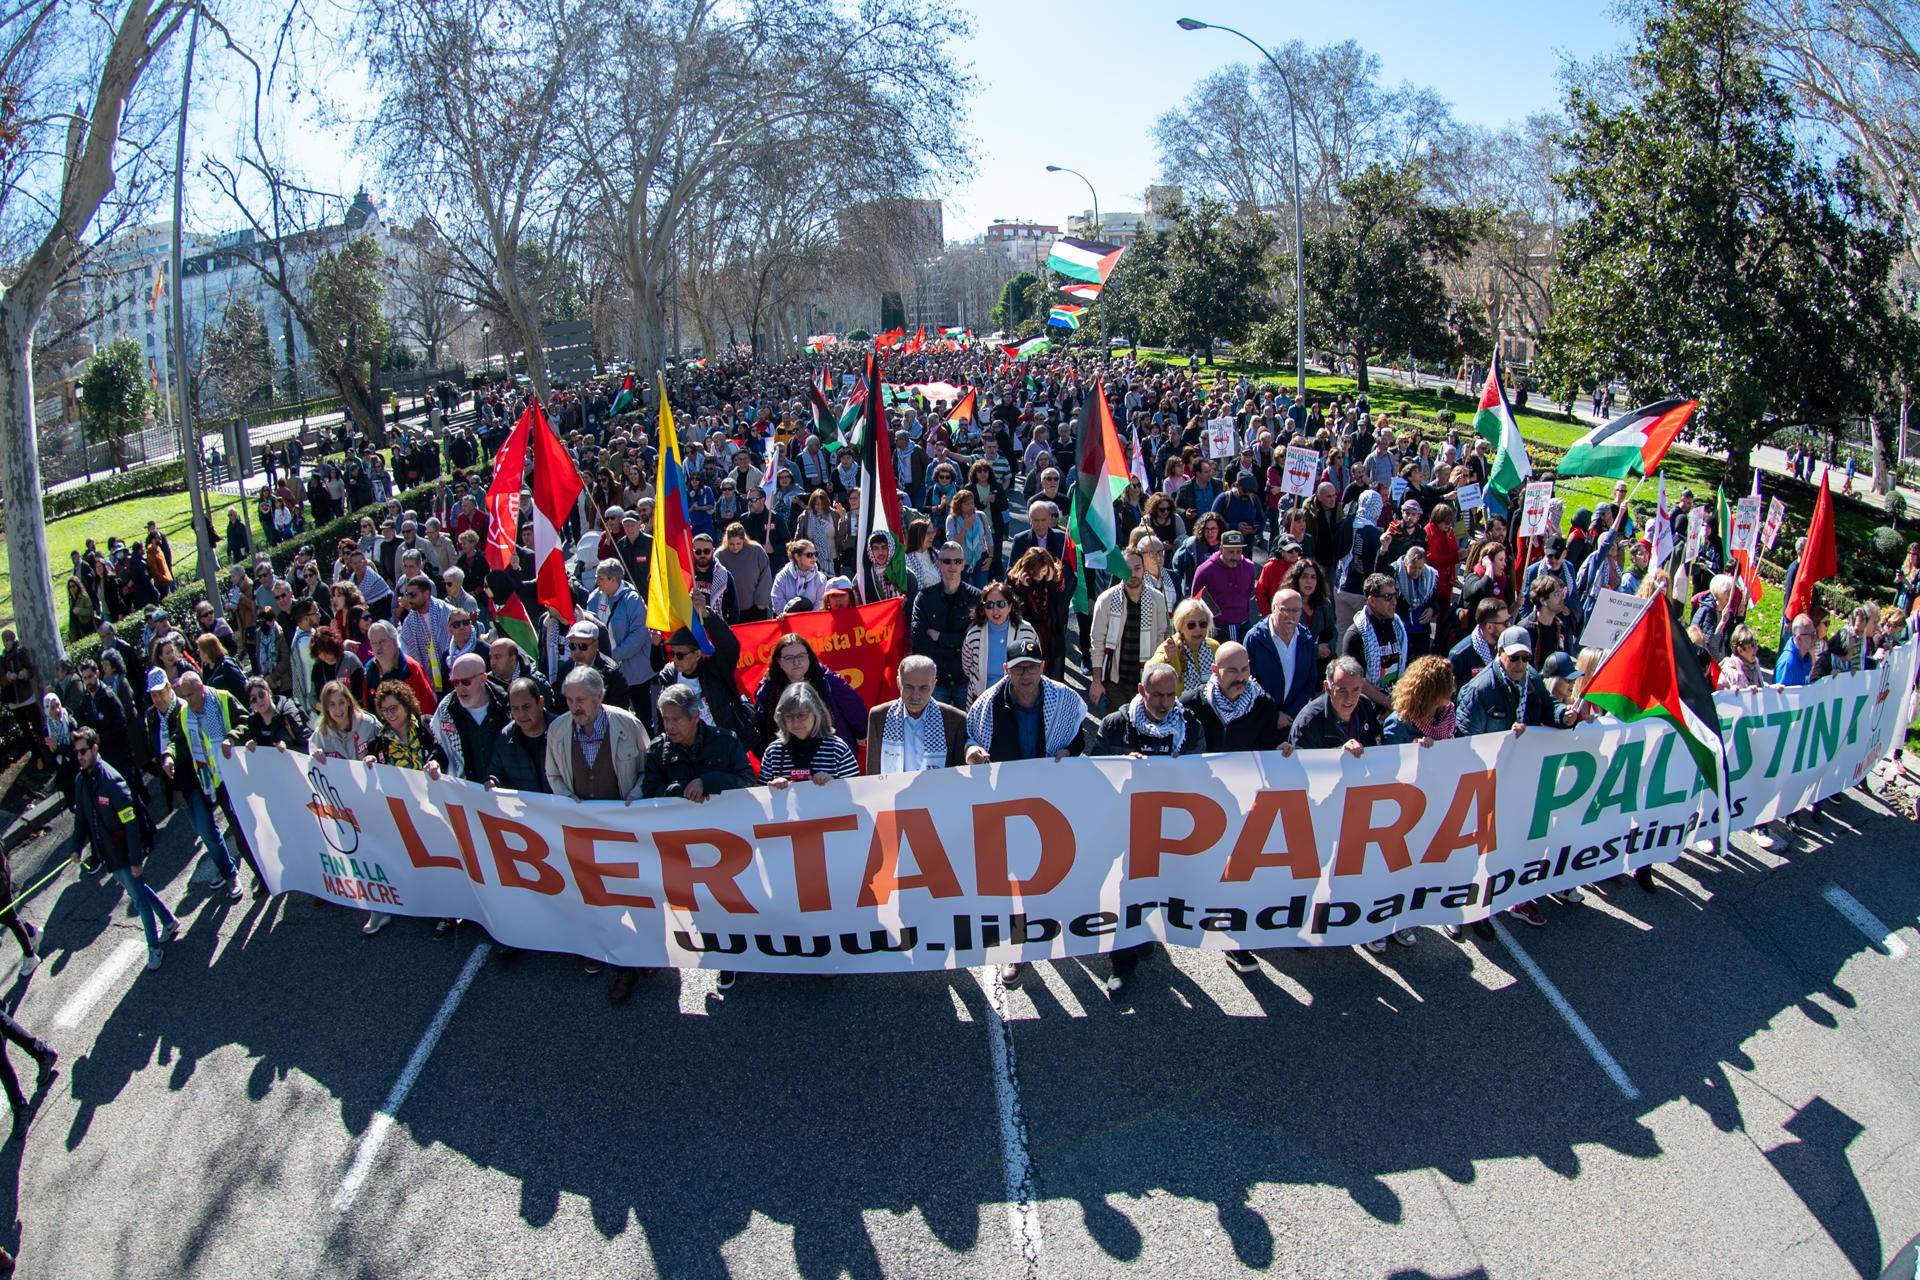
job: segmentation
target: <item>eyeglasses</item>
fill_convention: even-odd
[[[942,565],[960,566],[964,566],[964,560],[960,558],[940,557],[938,563]]]
[[[484,680],[486,678],[484,674],[480,674],[462,678],[456,678],[452,681],[456,686],[465,687]]]
[[[675,660],[687,657],[694,656],[697,650],[676,648],[669,650],[669,657]]]
[[[580,642],[570,641],[568,645],[568,649],[573,652],[578,652],[590,650],[594,647],[594,642],[588,641]]]
[[[1183,624],[1181,630],[1188,632],[1199,632],[1206,629],[1206,623],[1196,621]]]
[[[1010,601],[1002,599],[991,599],[983,602],[983,606],[988,609],[1005,609],[1010,607]]]

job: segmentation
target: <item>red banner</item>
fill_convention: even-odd
[[[732,628],[742,647],[735,678],[743,694],[751,697],[758,687],[780,638],[791,631],[809,642],[823,665],[845,677],[869,709],[898,697],[897,664],[907,653],[907,621],[901,599],[835,610],[795,612],[773,620],[739,624]]]

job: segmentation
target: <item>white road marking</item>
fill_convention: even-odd
[[[1496,934],[1520,967],[1574,1032],[1591,1055],[1629,1101],[1637,1101],[1641,1095],[1622,1067],[1534,960],[1520,945],[1502,921],[1495,916],[1491,921]]]
[[[371,1170],[375,1158],[395,1122],[395,1117],[488,955],[491,945],[484,942],[475,947],[390,1091],[380,1110],[376,1112],[360,1140],[350,1168],[340,1184],[332,1203],[334,1212],[343,1212],[350,1207]]]
[[[999,1122],[1004,1179],[1012,1237],[1023,1255],[1027,1280],[1039,1276],[1041,1260],[1041,1232],[1027,1130],[1019,1093],[1015,1051],[1006,1011],[1008,994],[995,964],[972,970],[986,996],[986,1020]]]
[[[1853,896],[1837,886],[1829,885],[1822,890],[1822,897],[1841,914],[1889,958],[1899,959],[1908,953],[1907,944],[1897,935],[1897,931],[1889,927]]]
[[[66,1030],[78,1027],[89,1011],[108,991],[125,971],[141,961],[146,952],[145,940],[127,939],[114,949],[55,1016],[55,1026]]]

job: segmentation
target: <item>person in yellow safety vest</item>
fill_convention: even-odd
[[[168,745],[161,759],[162,772],[171,780],[182,767],[190,767],[195,786],[184,787],[187,812],[195,832],[206,847],[219,873],[214,888],[234,901],[242,897],[235,861],[215,822],[215,807],[225,812],[230,832],[255,872],[254,896],[265,896],[265,881],[244,839],[220,775],[220,744],[241,720],[239,704],[226,692],[206,687],[196,672],[183,672],[175,687],[177,695],[167,713]]]

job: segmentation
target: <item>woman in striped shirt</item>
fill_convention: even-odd
[[[776,732],[761,759],[761,779],[770,788],[783,789],[795,782],[810,781],[821,786],[836,778],[850,778],[859,775],[858,759],[847,743],[833,732],[828,710],[819,694],[806,681],[790,684],[781,694],[775,708]]]

